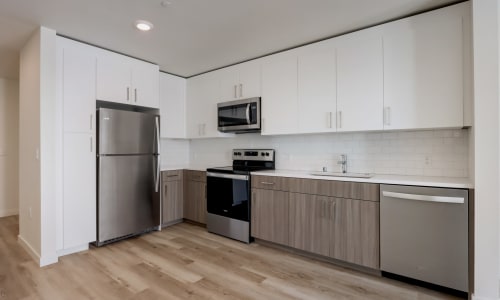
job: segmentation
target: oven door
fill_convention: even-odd
[[[261,129],[260,120],[260,98],[252,98],[250,99],[246,99],[221,103],[218,103],[218,130],[222,132],[249,131],[257,131]]]
[[[250,176],[248,175],[231,174],[208,172],[207,175],[207,211],[209,213],[226,217],[243,221],[250,221],[250,208],[249,204],[250,200]]]

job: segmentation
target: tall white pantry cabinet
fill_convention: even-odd
[[[96,233],[96,111],[96,52],[94,47],[57,36],[57,100],[59,109],[58,113],[60,117],[58,130],[59,154],[58,179],[59,187],[57,203],[58,216],[57,225],[58,235],[57,243],[58,255],[63,255],[87,249],[89,243],[95,241]]]

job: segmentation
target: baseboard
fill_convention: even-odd
[[[8,209],[0,210],[0,218],[3,217],[11,216],[16,215],[17,215],[19,211],[18,212],[18,208],[14,208],[12,209]]]
[[[487,297],[483,297],[472,295],[471,299],[474,300],[500,300],[500,298],[493,298]]]
[[[40,256],[31,246],[22,236],[18,235],[18,242],[22,247],[23,249],[27,251],[30,256],[35,260],[37,264],[40,264]]]
[[[57,251],[57,253],[58,257],[59,257],[72,254],[75,253],[88,250],[89,249],[89,245],[88,243],[86,244],[77,246],[66,249],[62,249]]]

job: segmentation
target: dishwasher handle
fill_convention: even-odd
[[[431,202],[450,203],[457,204],[462,204],[466,201],[463,197],[459,197],[437,196],[431,196],[427,195],[413,194],[394,192],[386,191],[382,191],[382,195],[386,197],[396,198],[408,200],[422,201]]]

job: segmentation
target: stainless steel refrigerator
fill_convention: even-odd
[[[98,108],[97,182],[98,188],[97,201],[97,247],[105,244],[124,238],[160,228],[161,222],[160,162],[160,147],[159,116],[157,110],[151,113],[128,111],[105,108]]]

